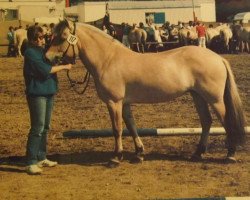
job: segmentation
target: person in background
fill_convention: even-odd
[[[178,25],[177,25],[179,30],[183,28],[184,28],[183,23],[180,21],[178,21]]]
[[[130,29],[128,25],[128,23],[122,23],[122,42],[126,47],[130,48],[130,45],[128,37]]]
[[[140,28],[146,31],[146,27],[145,27],[143,22],[140,22],[139,24],[139,28]]]
[[[162,48],[163,48],[162,39],[161,34],[162,36],[161,30],[156,24],[155,26],[155,36],[154,34],[155,39],[154,37],[155,40],[158,44],[156,46],[157,51]]]
[[[25,82],[25,90],[27,102],[29,110],[30,118],[30,125],[31,127],[28,136],[26,151],[27,163],[28,165],[26,170],[28,174],[32,175],[41,174],[42,172],[42,167],[53,167],[57,165],[57,162],[52,161],[48,160],[46,156],[47,152],[47,134],[49,130],[51,118],[52,110],[54,102],[54,97],[58,89],[58,84],[57,77],[56,73],[63,70],[71,70],[72,64],[52,66],[46,59],[43,47],[45,42],[44,35],[42,27],[36,25],[34,26],[30,26],[27,31],[28,44],[24,52],[24,63],[23,74]]]
[[[109,33],[105,25],[104,26],[103,24],[102,29],[105,33],[109,34]]]
[[[45,35],[46,35],[48,31],[48,27],[47,24],[43,24],[42,27],[44,36]]]
[[[148,37],[148,41],[151,42],[155,42],[155,24],[154,24],[152,19],[149,19],[147,24],[148,26],[148,32],[147,30]]]
[[[103,25],[107,26],[106,27],[107,29],[110,23],[110,18],[109,13],[107,10],[103,19]]]
[[[204,25],[200,22],[198,22],[196,27],[196,31],[198,35],[198,46],[205,48],[206,48],[206,37],[205,39],[206,34],[206,30]]]
[[[7,38],[9,43],[8,46],[8,50],[7,55],[8,57],[13,56],[15,56],[15,52],[14,39],[14,27],[10,26],[9,28],[9,32],[7,34]]]
[[[110,35],[114,38],[116,38],[117,34],[116,33],[115,27],[110,23],[108,27],[107,27]]]
[[[193,28],[194,28],[193,23],[194,22],[190,21],[189,20],[188,25],[186,28],[190,30]]]
[[[50,23],[49,26],[49,30],[48,31],[50,35],[53,35],[55,27],[55,24],[54,23]]]

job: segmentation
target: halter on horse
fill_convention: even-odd
[[[78,39],[76,44],[78,48],[79,56],[84,65],[93,77],[98,95],[103,102],[106,103],[111,119],[113,131],[115,138],[115,145],[114,156],[111,160],[111,165],[118,165],[122,157],[123,146],[122,145],[122,118],[134,140],[136,156],[137,160],[142,162],[144,149],[142,141],[138,135],[136,127],[130,107],[130,103],[157,103],[169,101],[188,92],[192,95],[201,122],[202,132],[199,144],[192,158],[200,159],[202,154],[205,153],[209,132],[212,122],[212,120],[208,105],[213,108],[227,133],[227,145],[228,153],[226,159],[231,162],[235,161],[234,155],[238,144],[244,143],[245,139],[245,121],[241,102],[237,88],[229,63],[219,55],[207,49],[191,46],[176,49],[159,53],[148,53],[142,54],[134,52],[125,47],[117,41],[93,26],[79,23],[75,25],[67,21],[63,21],[58,24],[58,28],[55,30],[57,39],[62,43],[53,42],[45,57],[52,61],[56,56],[62,56],[62,52],[66,52],[64,58],[74,58],[75,53],[68,43],[67,39],[75,29],[75,35]]]
[[[65,51],[63,52],[62,57],[57,60],[58,63],[66,63],[71,62],[72,64],[76,64],[76,60],[75,45],[76,45],[78,40],[76,36],[75,35],[76,26],[74,22],[74,28],[72,34],[69,35],[67,39],[68,45]],[[74,90],[76,93],[80,94],[84,94],[84,93],[86,90],[87,89],[90,78],[90,73],[87,71],[84,77],[83,81],[76,81],[72,79],[71,78],[68,70],[67,73],[67,77],[69,81],[70,85]],[[69,61],[68,60],[67,56],[66,56],[68,51],[71,46],[73,50],[73,59]],[[81,85],[85,85],[83,88],[83,90],[79,92],[79,91],[75,89],[75,86],[76,84]],[[51,45],[54,41],[52,39]]]

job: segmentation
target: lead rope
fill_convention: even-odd
[[[87,71],[86,73],[83,81],[75,81],[70,78],[69,71],[67,71],[67,75],[70,85],[71,89],[72,87],[73,89],[76,93],[81,95],[84,94],[89,84],[90,77],[90,73]],[[78,91],[75,87],[75,85],[78,85],[76,84],[81,85],[85,85],[82,91]]]

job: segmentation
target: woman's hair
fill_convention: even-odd
[[[15,27],[11,26],[9,27],[9,31],[14,30],[14,28]]]
[[[29,42],[37,41],[39,36],[39,33],[43,33],[43,31],[42,27],[35,25],[31,26],[30,26],[27,31],[27,37]]]

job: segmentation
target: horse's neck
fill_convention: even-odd
[[[114,46],[114,41],[108,36],[101,32],[99,30],[86,25],[81,25],[77,30],[77,34],[81,43],[79,51],[80,57],[83,63],[90,72],[90,73],[99,75],[103,69],[103,67],[105,63],[114,51],[115,45]]]

